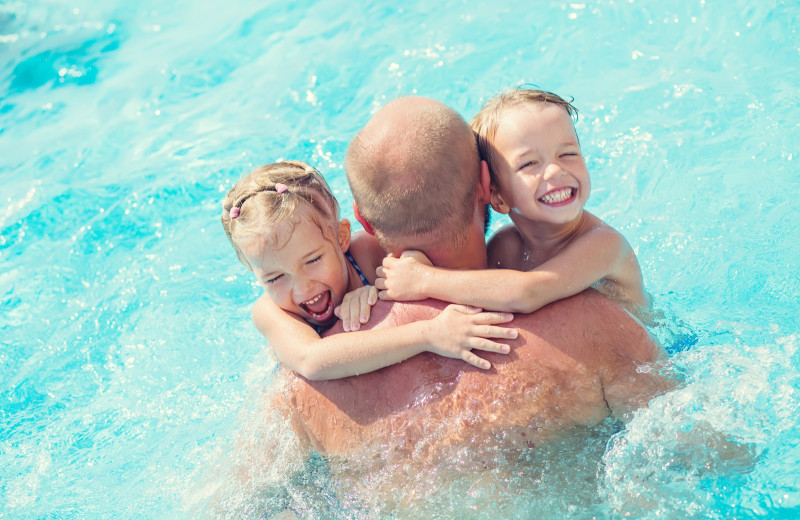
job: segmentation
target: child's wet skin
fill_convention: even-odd
[[[564,223],[577,217],[589,196],[591,183],[570,116],[563,108],[550,104],[518,106],[503,115],[495,136],[494,145],[502,161],[497,175],[499,183],[497,187],[502,198],[514,213],[531,220],[556,223]],[[524,194],[535,194],[526,198]],[[550,210],[558,210],[557,214]]]
[[[264,242],[260,237],[255,237],[241,246],[256,277],[271,299],[283,309],[294,313],[315,324],[327,325],[336,320],[333,310],[342,300],[348,289],[347,263],[338,244],[324,236],[317,224],[305,215],[300,215],[299,221],[295,224],[288,239],[280,240],[283,245],[279,248],[263,246]]]

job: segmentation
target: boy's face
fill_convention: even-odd
[[[549,103],[519,105],[507,109],[502,116],[493,142],[499,158],[496,175],[499,186],[493,187],[492,204],[496,210],[532,221],[556,224],[567,224],[579,217],[590,192],[590,180],[571,117],[563,107]]]
[[[328,325],[337,319],[333,313],[334,307],[340,304],[348,289],[348,268],[343,253],[349,245],[349,227],[345,221],[340,222],[337,230],[338,242],[325,237],[316,222],[307,215],[301,214],[292,231],[284,230],[276,242],[281,248],[275,247],[274,240],[265,242],[264,237],[255,236],[239,244],[258,281],[270,299],[281,308],[317,325]],[[342,226],[346,226],[347,241],[343,239]]]

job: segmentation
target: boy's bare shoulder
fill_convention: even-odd
[[[581,229],[574,239],[581,238],[604,242],[608,245],[617,245],[621,248],[628,244],[623,235],[611,226],[599,218],[587,211],[584,212],[585,217],[581,225]]]
[[[516,262],[520,257],[520,253],[524,247],[524,242],[516,227],[512,225],[507,225],[496,232],[487,243],[488,267],[494,269],[513,269]]]

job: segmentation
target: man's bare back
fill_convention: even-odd
[[[512,352],[508,356],[491,355],[492,369],[489,373],[472,368],[459,360],[424,354],[383,370],[341,380],[310,381],[284,373],[291,380],[285,408],[299,432],[316,451],[330,456],[386,464],[402,459],[430,463],[446,460],[450,452],[469,449],[478,464],[487,465],[490,452],[511,455],[548,441],[571,427],[596,425],[612,414],[619,417],[648,401],[665,383],[653,372],[638,370],[642,364],[661,359],[661,350],[636,320],[614,303],[592,290],[545,307],[535,314],[518,316],[512,324],[519,328],[520,338],[511,342]],[[373,326],[382,327],[429,317],[444,306],[440,302],[430,302],[376,306]]]

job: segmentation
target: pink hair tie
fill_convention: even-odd
[[[238,207],[232,207],[230,211],[230,217],[231,219],[235,219],[239,216],[240,212],[240,208]]]
[[[279,194],[281,194],[289,190],[288,186],[282,183],[276,183],[275,186],[275,191]]]

